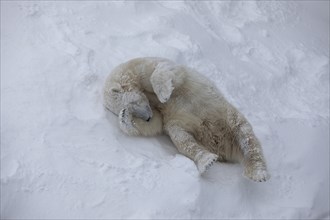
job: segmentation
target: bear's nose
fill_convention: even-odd
[[[151,118],[150,116],[146,121],[149,122]]]

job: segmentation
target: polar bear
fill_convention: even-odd
[[[200,173],[204,173],[215,161],[226,162],[241,162],[244,167],[244,176],[256,182],[266,181],[269,177],[265,161],[260,143],[255,135],[251,126],[244,116],[228,102],[214,84],[193,69],[175,63],[163,58],[146,57],[134,59],[120,65],[113,70],[106,80],[104,88],[104,106],[118,116],[120,129],[128,135],[140,135],[149,136],[164,133],[168,135],[180,153],[194,161]]]

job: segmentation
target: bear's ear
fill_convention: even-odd
[[[121,88],[120,84],[116,83],[115,84],[114,83],[110,89],[111,89],[111,92],[117,93],[121,92],[122,88]]]

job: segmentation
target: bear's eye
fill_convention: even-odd
[[[115,93],[119,93],[120,92],[119,89],[115,88],[112,88],[111,91]]]

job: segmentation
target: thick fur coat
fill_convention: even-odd
[[[257,181],[266,181],[269,177],[265,161],[260,143],[255,135],[251,126],[244,116],[224,98],[220,91],[207,79],[194,70],[184,66],[178,65],[169,60],[160,58],[137,58],[122,64],[114,69],[107,79],[104,88],[104,104],[106,108],[118,116],[121,130],[129,135],[142,135],[147,136],[159,134],[164,132],[169,136],[180,153],[193,160],[201,174],[217,160],[222,162],[229,161],[240,161],[244,167],[244,174],[247,178]]]

